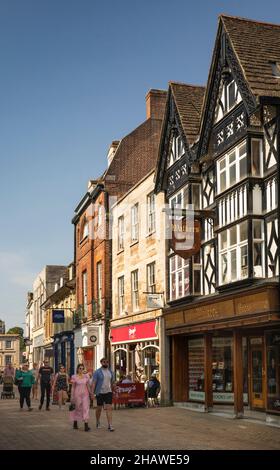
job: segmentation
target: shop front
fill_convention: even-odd
[[[75,360],[75,369],[79,363],[83,363],[87,371],[91,373],[99,367],[100,367],[100,360],[104,355],[104,328],[103,324],[86,324],[81,326],[81,328],[75,330],[74,352]]]
[[[183,310],[169,308],[165,313],[166,332],[171,341],[171,390],[173,402],[196,402],[204,404],[205,411],[211,411],[214,405],[222,404],[234,406],[235,415],[239,417],[243,416],[245,405],[254,410],[266,411],[268,413],[280,413],[280,318],[277,297],[277,288],[272,287],[257,290],[244,294],[240,294],[209,302],[202,300],[195,306],[185,306]],[[177,364],[181,364],[179,374]]]
[[[54,348],[53,352],[54,356],[54,364],[55,372],[58,372],[59,368],[59,364],[63,364],[65,367],[67,372],[71,377],[74,373],[74,332],[62,332],[54,335]]]
[[[144,377],[148,378],[154,373],[160,376],[160,356],[159,339],[157,329],[157,320],[144,322],[138,323],[112,328],[110,334],[112,357],[112,366],[114,370],[116,380],[118,381],[125,376],[131,374],[133,380],[137,381],[144,380]]]
[[[41,364],[43,363],[44,355],[44,337],[43,333],[41,333],[33,336],[33,363]]]

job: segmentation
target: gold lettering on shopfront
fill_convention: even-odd
[[[185,309],[180,312],[165,314],[166,328],[173,328],[176,326],[187,325],[231,318],[238,316],[264,312],[269,312],[270,308],[269,296],[268,292],[262,292],[229,300],[217,302],[214,303],[193,308]]]

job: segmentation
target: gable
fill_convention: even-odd
[[[199,129],[202,105],[205,91],[205,87],[175,82],[169,82],[168,98],[166,104],[165,116],[161,136],[156,174],[155,188],[156,192],[166,189],[168,193],[174,190],[184,182],[188,175],[190,167],[194,161],[195,153],[192,146],[196,141]]]
[[[242,102],[247,115],[251,115],[256,109],[257,105],[256,100],[251,91],[246,81],[240,64],[231,45],[230,39],[225,31],[221,22],[220,22],[213,55],[212,62],[209,74],[207,88],[204,102],[200,132],[200,139],[198,151],[198,155],[201,156],[207,154],[212,129],[214,125],[220,121],[233,110]]]
[[[159,149],[159,155],[157,168],[155,190],[159,192],[164,189],[168,190],[169,185],[175,188],[175,182],[179,183],[187,174],[187,161],[190,160],[191,154],[186,138],[184,134],[178,111],[174,100],[172,94],[169,89],[169,96],[167,101],[167,105],[165,119],[162,131],[161,141]],[[183,171],[181,168],[183,163]]]

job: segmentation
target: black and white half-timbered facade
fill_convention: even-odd
[[[270,422],[280,414],[280,332],[279,285],[279,216],[278,197],[279,193],[280,85],[280,25],[273,25],[222,15],[220,19],[213,56],[206,88],[170,82],[160,148],[156,180],[156,192],[164,191],[170,208],[186,208],[189,203],[200,216],[201,236],[200,251],[185,260],[167,248],[168,280],[168,307],[164,310],[166,333],[170,340],[172,364],[170,373],[172,402],[201,402],[208,411],[218,404],[233,404],[236,417],[243,416],[245,404],[252,409],[266,411]]]

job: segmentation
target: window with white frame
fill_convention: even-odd
[[[131,242],[133,243],[138,241],[139,239],[139,206],[137,202],[131,209]]]
[[[122,216],[118,218],[118,249],[119,251],[124,249],[124,216]]]
[[[155,231],[156,216],[155,209],[155,196],[154,191],[147,196],[147,228],[148,234],[150,234]]]
[[[134,270],[131,274],[131,284],[132,302],[132,310],[135,311],[139,309],[139,295],[138,276],[138,270]]]
[[[190,294],[189,275],[189,261],[182,258],[177,255],[173,255],[169,260],[169,267],[170,289],[170,300],[175,300],[179,298],[184,297]]]
[[[264,277],[264,228],[263,221],[256,218],[253,222],[253,261],[254,277]]]
[[[89,233],[89,226],[88,222],[84,219],[82,226],[81,239],[81,241],[87,237],[88,237]]]
[[[6,349],[11,349],[12,347],[12,341],[10,340],[6,340],[5,345]]]
[[[147,292],[151,293],[155,293],[156,291],[156,287],[155,270],[156,264],[157,263],[153,262],[147,265]]]
[[[245,221],[230,228],[224,231],[219,234],[219,274],[220,284],[225,284],[246,278],[248,277],[248,223]]]
[[[97,263],[97,310],[99,314],[101,312],[102,304],[102,263],[101,261]]]
[[[118,278],[118,308],[119,314],[123,314],[125,310],[124,299],[124,276],[122,276]]]
[[[185,151],[184,147],[183,142],[180,136],[173,136],[172,141],[171,147],[168,159],[168,167],[172,166],[172,165],[184,155]]]
[[[243,179],[247,176],[247,162],[246,143],[242,143],[242,144],[232,150],[217,161],[217,174],[218,194],[224,191],[228,188],[232,186]]]
[[[251,162],[252,176],[262,176],[263,174],[263,144],[261,139],[258,139],[254,138],[252,139],[251,140]]]
[[[84,271],[82,274],[82,286],[83,304],[84,312],[87,313],[88,309],[88,284],[87,275],[87,271]]]

